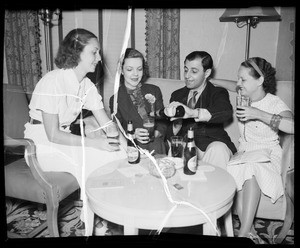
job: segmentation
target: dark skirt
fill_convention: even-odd
[[[146,149],[147,149],[150,153],[153,149],[154,151],[152,155],[159,154],[167,154],[167,148],[165,143],[162,137],[158,137],[153,140],[154,141],[147,143],[149,144],[142,144],[138,142],[138,144],[141,148]]]

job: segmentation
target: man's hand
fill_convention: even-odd
[[[192,109],[181,103],[176,101],[174,101],[170,103],[168,107],[166,107],[165,112],[165,114],[172,118],[169,120],[173,121],[178,119],[182,119],[193,118],[198,117],[198,113],[197,109]],[[174,117],[176,112],[176,108],[179,106],[183,106],[185,113],[183,117]]]

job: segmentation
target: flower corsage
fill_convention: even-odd
[[[150,103],[151,107],[151,113],[152,111],[155,115],[155,111],[154,104],[156,100],[155,96],[151,94],[150,95],[149,93],[145,95],[145,99]]]

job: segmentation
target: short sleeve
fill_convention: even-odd
[[[102,99],[102,96],[99,94],[97,89],[93,83],[87,78],[85,84],[86,82],[85,91],[85,95],[86,97],[84,105],[85,108],[92,111],[94,110],[103,109],[104,107]]]
[[[59,100],[60,102],[62,96],[59,94],[56,88],[56,84],[52,82],[54,81],[54,80],[51,74],[48,74],[38,82],[32,95],[32,97],[29,105],[30,109],[38,110],[42,110],[44,112],[52,114],[58,114],[59,110]]]

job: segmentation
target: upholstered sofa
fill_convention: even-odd
[[[184,86],[185,85],[184,81],[171,79],[149,78],[146,82],[152,84],[159,86],[162,92],[164,104],[166,107],[169,103],[170,97],[172,92]],[[292,110],[294,113],[294,82],[288,81],[277,81],[277,94]],[[225,128],[231,138],[232,142],[238,147],[239,130],[238,132],[237,120],[234,114],[232,122],[227,124]],[[236,104],[235,100],[236,96],[236,92],[231,92],[233,91],[228,90],[230,98],[231,104],[235,110]]]
[[[256,217],[260,218],[282,220],[283,222],[283,226],[279,234],[273,237],[275,243],[281,243],[284,239],[292,224],[294,217],[294,135],[287,135],[281,134],[280,142],[283,148],[282,169],[282,180],[285,187],[285,195],[278,200],[277,200],[276,204],[272,204],[268,198],[262,194],[257,212]],[[172,92],[179,88],[183,87],[185,85],[184,81],[167,79],[153,78],[148,78],[147,83],[153,84],[159,86],[162,92],[165,107],[169,104],[169,100]],[[289,106],[294,114],[294,82],[288,81],[277,81],[277,95]],[[228,133],[236,147],[238,147],[239,130],[237,124],[237,119],[234,113],[232,122],[226,124],[225,129]],[[230,100],[234,110],[236,106],[236,93],[228,89]],[[236,213],[236,209],[234,205],[233,211]]]

